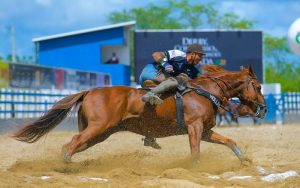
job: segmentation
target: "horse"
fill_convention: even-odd
[[[236,102],[228,101],[227,106],[226,104],[225,108],[219,108],[217,114],[219,118],[217,125],[218,128],[223,120],[223,116],[224,117],[226,121],[230,126],[233,121],[236,125],[239,125],[238,117],[251,117],[253,121],[253,124],[257,124],[257,117],[255,117],[255,115],[248,106],[244,105],[240,102]],[[228,119],[227,114],[228,111],[231,119]]]
[[[176,106],[173,94],[165,97],[161,105],[155,106],[142,102],[141,97],[148,91],[124,86],[115,86],[86,90],[64,97],[43,115],[33,122],[25,125],[12,135],[15,139],[24,142],[31,143],[35,142],[54,128],[66,117],[73,107],[77,106],[78,112],[78,121],[82,128],[80,132],[72,137],[71,141],[62,147],[62,156],[65,161],[71,161],[71,157],[76,153],[83,151],[96,144],[104,141],[111,135],[117,132],[126,130],[138,134],[155,138],[167,137],[180,134],[188,134],[191,156],[194,162],[199,160],[200,152],[200,140],[224,145],[230,148],[235,154],[241,162],[250,161],[233,140],[225,137],[210,129],[216,125],[216,114],[217,110],[210,99],[197,93],[197,89],[201,88],[214,96],[212,100],[220,99],[220,104],[225,104],[230,98],[237,97],[254,112],[258,118],[264,118],[267,110],[264,97],[261,92],[261,86],[251,66],[247,68],[241,67],[240,71],[228,71],[220,67],[213,65],[205,65],[202,69],[206,70],[206,74],[194,79],[188,80],[188,90],[182,95],[185,129],[182,131],[178,131],[176,116]]]

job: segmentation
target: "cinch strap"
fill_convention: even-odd
[[[175,96],[176,104],[176,113],[177,123],[178,127],[177,134],[182,134],[186,132],[186,130],[184,118],[183,105],[182,96],[178,91]]]
[[[214,95],[200,88],[198,89],[196,89],[195,92],[200,95],[205,97],[210,100],[213,105],[214,108],[216,109],[221,106],[220,99]]]

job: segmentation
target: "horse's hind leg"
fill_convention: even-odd
[[[125,129],[125,127],[118,126],[114,126],[116,127],[113,127],[107,130],[103,133],[90,140],[88,140],[86,144],[83,145],[78,148],[77,147],[76,153],[79,152],[83,151],[97,144],[98,143],[102,142],[108,138],[110,136],[115,133],[120,131],[124,131]]]
[[[82,132],[85,128],[86,130],[87,125],[87,121],[83,113],[82,112],[82,106],[80,106],[78,110],[77,116],[78,118],[77,117],[78,121],[78,128],[79,132]]]
[[[104,122],[89,122],[89,126],[83,131],[73,137],[70,143],[66,145],[62,148],[63,156],[66,161],[69,161],[74,154],[78,152],[82,151],[99,142],[99,138],[101,138],[104,140],[110,136],[113,132],[112,133],[108,132],[105,137],[105,133],[108,129],[106,125],[105,127],[102,123]],[[103,136],[101,135],[104,134]]]
[[[231,149],[236,155],[242,163],[247,162],[251,162],[243,153],[239,147],[237,146],[236,142],[231,139],[225,137],[211,130],[210,130],[203,132],[202,140],[209,142],[214,143],[225,145]]]

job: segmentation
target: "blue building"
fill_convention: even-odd
[[[112,85],[130,85],[130,30],[135,25],[135,21],[131,21],[122,23],[100,27],[93,28],[54,35],[37,38],[32,39],[36,46],[38,64],[50,67],[58,67],[74,69],[86,71],[110,73],[112,80]],[[114,52],[119,60],[119,64],[105,64],[111,57]]]

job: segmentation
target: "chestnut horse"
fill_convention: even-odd
[[[63,120],[74,106],[79,105],[78,115],[79,123],[86,128],[73,137],[71,141],[62,148],[63,156],[65,160],[70,160],[71,156],[92,146],[107,139],[109,136],[118,131],[125,130],[142,135],[155,138],[167,137],[179,134],[188,134],[192,158],[197,159],[200,153],[200,141],[203,140],[209,142],[221,144],[228,146],[237,156],[242,161],[248,160],[247,159],[235,142],[211,130],[216,125],[216,114],[217,110],[209,99],[195,92],[197,88],[201,88],[209,92],[218,98],[225,104],[229,98],[238,97],[244,105],[248,105],[251,110],[256,112],[258,118],[264,118],[266,111],[265,100],[261,92],[261,86],[251,66],[247,69],[242,67],[240,71],[227,71],[217,66],[211,65],[202,66],[207,73],[195,79],[188,81],[190,91],[183,95],[183,106],[185,126],[185,131],[179,133],[176,121],[176,107],[175,100],[173,96],[166,97],[161,105],[155,106],[143,102],[141,98],[147,91],[124,86],[118,86],[102,88],[97,88],[80,92],[66,97],[57,102],[52,108],[34,122],[27,125],[14,134],[14,138],[20,141],[31,143],[36,141],[55,127]]]

